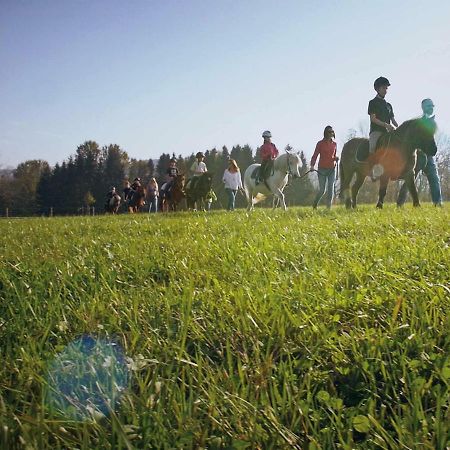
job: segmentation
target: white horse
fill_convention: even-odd
[[[258,164],[253,164],[248,167],[244,174],[244,187],[248,203],[247,210],[253,209],[254,205],[265,198],[269,195],[274,195],[273,207],[275,208],[280,201],[285,211],[287,209],[284,196],[283,191],[287,184],[289,176],[300,177],[299,168],[301,162],[299,154],[287,152],[279,156],[273,161],[273,173],[268,176],[265,183],[263,182],[255,184],[255,169],[261,166]]]

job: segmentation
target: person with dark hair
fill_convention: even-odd
[[[426,163],[422,170],[422,171],[426,176],[428,180],[430,189],[431,198],[434,205],[439,207],[442,206],[442,195],[440,181],[434,156],[429,156],[422,154],[419,156],[427,159]],[[428,98],[421,101],[422,115],[421,119],[422,119],[425,127],[436,127],[434,111],[434,104],[432,100]],[[408,191],[406,183],[403,183],[398,195],[397,204],[399,206],[403,206],[406,200]]]
[[[273,167],[273,163],[274,159],[278,156],[279,152],[275,145],[271,141],[272,135],[270,131],[267,130],[262,133],[262,135],[264,142],[260,148],[261,164],[259,171],[258,177],[255,181],[256,184],[264,182],[270,174]]]
[[[166,182],[161,186],[160,193],[160,198],[163,199],[169,193],[171,186],[172,188],[173,180],[178,176],[179,172],[179,171],[177,167],[177,160],[174,156],[170,159],[168,168],[166,171]]]
[[[327,208],[331,208],[334,193],[335,171],[336,164],[339,158],[336,156],[337,146],[336,142],[334,141],[335,135],[333,128],[329,125],[324,128],[324,138],[316,144],[315,150],[310,162],[311,170],[313,170],[317,159],[319,156],[318,170],[319,190],[313,203],[313,208],[316,209],[326,190],[327,194]]]
[[[368,113],[370,117],[369,148],[369,153],[372,154],[375,152],[378,140],[385,133],[394,131],[395,127],[399,127],[394,116],[394,112],[391,104],[384,100],[391,82],[386,77],[379,77],[374,82],[374,88],[377,94],[373,99],[369,101],[368,108]],[[371,177],[374,182],[378,177],[374,172],[373,167],[372,169]]]
[[[375,153],[376,145],[380,136],[384,133],[394,131],[395,127],[399,127],[394,116],[394,112],[391,104],[386,101],[385,98],[390,83],[388,79],[384,77],[378,77],[374,83],[374,88],[377,94],[373,99],[369,101],[368,108],[368,113],[370,117],[369,149],[369,153]]]
[[[132,186],[131,184],[131,189],[135,191],[137,190],[137,188],[141,186],[141,179],[138,177],[136,177],[133,181]]]
[[[124,201],[126,202],[129,201],[133,193],[133,191],[130,185],[130,183],[127,179],[127,181],[125,181],[125,186],[123,190],[124,197]]]

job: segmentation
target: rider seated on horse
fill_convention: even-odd
[[[131,186],[131,188],[134,192],[135,191],[141,186],[141,179],[138,177],[136,177],[133,182]]]
[[[111,187],[109,192],[106,195],[106,197],[108,201],[112,198],[117,194],[116,189],[114,186],[112,187]]]
[[[125,186],[123,190],[124,200],[125,202],[129,200],[131,197],[133,193],[133,191],[131,187],[130,183],[128,180],[125,182]]]
[[[385,98],[390,83],[388,79],[384,77],[378,77],[374,83],[374,88],[377,94],[373,99],[369,101],[368,108],[368,113],[370,117],[369,149],[369,153],[372,154],[375,152],[379,138],[386,133],[394,131],[395,127],[399,127],[394,116],[394,112],[391,104],[386,101]],[[376,178],[372,173],[372,179]]]
[[[194,189],[199,176],[200,177],[203,173],[207,172],[207,167],[204,161],[204,154],[201,152],[197,152],[196,156],[196,160],[192,165],[190,169],[193,175],[188,181],[186,184],[186,189]]]
[[[116,189],[113,185],[113,187],[111,187],[109,192],[106,194],[106,198],[105,207],[106,208],[109,206],[111,199],[117,195]]]
[[[260,183],[265,182],[267,178],[270,174],[273,168],[273,163],[274,159],[278,156],[279,152],[275,145],[271,141],[272,136],[270,131],[265,130],[262,135],[264,142],[260,149],[261,160],[262,160],[258,176],[256,180],[256,184]]]
[[[169,166],[166,172],[166,182],[161,186],[160,191],[160,197],[163,198],[170,192],[174,179],[179,175],[179,171],[176,165],[177,165],[177,161],[175,157],[172,157],[169,162]]]

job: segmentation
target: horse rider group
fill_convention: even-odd
[[[370,117],[369,149],[369,153],[373,154],[377,148],[377,144],[381,136],[387,133],[394,131],[398,126],[392,106],[385,99],[390,83],[388,79],[384,77],[378,77],[374,83],[374,88],[377,94],[369,103],[368,108],[368,113]],[[442,194],[434,156],[427,156],[427,161],[425,166],[422,170],[427,177],[429,184],[432,201],[435,206],[442,206]],[[424,98],[421,103],[422,114],[421,118],[425,127],[435,128],[434,102],[429,98]],[[404,184],[400,190],[398,204],[401,205],[405,202],[407,193],[406,185]],[[373,167],[371,177],[374,182],[380,175],[376,170],[376,166]]]
[[[369,155],[376,151],[380,137],[395,130],[398,126],[394,113],[392,105],[385,100],[390,82],[386,77],[379,77],[374,82],[374,88],[377,94],[368,104],[368,113],[370,117],[369,150]],[[318,142],[310,164],[313,171],[316,159],[320,155],[318,167],[319,189],[312,208],[316,208],[327,187],[327,207],[330,208],[333,199],[336,165],[339,159],[336,155],[336,145],[334,141],[335,135],[331,126],[326,126],[324,132],[324,139]],[[442,206],[442,197],[439,179],[435,162],[433,156],[428,156],[426,165],[422,170],[428,178],[432,200],[434,206]],[[422,119],[425,127],[435,127],[434,116],[434,105],[431,99],[427,98],[421,101]],[[406,201],[407,187],[404,182],[399,194],[398,205],[402,205]],[[377,180],[381,174],[380,167],[376,165],[371,170],[372,181]]]
[[[310,163],[312,171],[319,157],[318,168],[319,190],[313,204],[313,209],[317,207],[326,189],[327,195],[327,207],[330,208],[333,199],[336,167],[339,160],[336,154],[337,149],[333,127],[327,125],[324,130],[324,138],[318,142]],[[373,86],[377,94],[368,104],[368,113],[370,117],[369,148],[369,154],[373,154],[377,148],[380,137],[395,130],[398,126],[392,105],[385,100],[390,82],[386,77],[379,77],[375,81]],[[261,161],[261,165],[256,175],[255,185],[263,183],[268,187],[267,178],[273,174],[273,163],[279,154],[277,147],[271,142],[272,134],[267,130],[262,133],[263,143],[259,150]],[[429,181],[432,200],[435,206],[442,206],[442,197],[439,179],[435,162],[433,156],[428,156],[427,163],[423,170]],[[192,176],[186,183],[186,189],[195,189],[198,177],[207,171],[203,152],[197,152],[196,158],[191,167]],[[174,180],[179,174],[176,157],[172,156],[166,174],[166,181],[160,189],[161,197],[169,193]],[[434,105],[431,99],[427,98],[421,102],[422,116],[425,127],[429,121],[431,125],[435,125]],[[130,200],[135,190],[139,187],[141,182],[140,178],[135,178],[132,186],[128,181],[124,191],[124,201]],[[399,204],[405,202],[407,193],[405,185],[400,191]],[[372,169],[371,177],[374,182],[380,176],[375,165]],[[109,201],[115,193],[115,188],[112,188],[107,197]]]

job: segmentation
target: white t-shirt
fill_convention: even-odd
[[[223,181],[225,184],[225,188],[231,189],[232,190],[236,190],[243,187],[242,184],[241,175],[240,171],[236,172],[231,172],[227,169],[226,169],[223,176]]]
[[[207,172],[207,168],[205,163],[202,161],[200,162],[196,161],[195,160],[191,167],[191,171],[192,171],[194,176],[199,176],[203,173]]]

